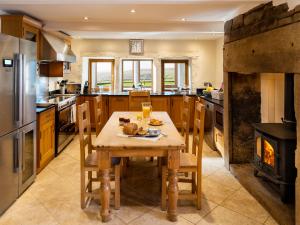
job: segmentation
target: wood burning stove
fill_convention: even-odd
[[[253,125],[255,129],[255,136],[254,167],[254,174],[256,177],[260,173],[261,175],[279,186],[280,195],[283,202],[287,202],[293,197],[295,181],[296,177],[295,158],[296,140],[296,134],[295,130],[289,127],[284,124],[276,123],[258,123]]]

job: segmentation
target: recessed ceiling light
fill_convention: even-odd
[[[130,11],[131,13],[135,13],[136,12],[135,9],[131,9]]]
[[[181,21],[186,21],[186,19],[184,18],[182,18]]]
[[[84,20],[88,20],[89,19],[86,15],[84,18]]]

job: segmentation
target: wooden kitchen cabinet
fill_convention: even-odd
[[[37,58],[39,61],[40,57],[40,31],[42,27],[42,23],[38,21],[31,18],[27,16],[21,15],[2,15],[1,18],[1,33],[2,33],[32,41],[37,43]]]
[[[172,96],[170,99],[170,116],[173,122],[177,128],[180,128],[182,124],[181,116],[183,107],[183,97],[181,96]]]
[[[127,96],[109,96],[109,117],[111,116],[113,112],[120,111],[129,111],[129,97]]]
[[[153,111],[163,111],[168,112],[169,115],[170,113],[170,97],[168,96],[151,96],[151,100],[152,108]]]
[[[53,107],[37,114],[37,167],[37,171],[38,173],[54,158],[55,154],[55,107]]]
[[[102,106],[101,121],[101,127],[103,127],[105,125],[109,118],[109,97],[104,95],[102,95]]]
[[[170,99],[170,116],[173,122],[177,128],[181,128],[182,124],[181,113],[182,115],[183,105],[183,96],[171,96]],[[190,130],[192,130],[194,125],[194,120],[195,102],[195,98],[196,97],[190,96],[192,100],[191,104],[190,113]]]

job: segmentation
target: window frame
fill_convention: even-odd
[[[189,85],[189,60],[169,59],[165,59],[161,60],[161,89],[164,93],[166,87],[167,88],[171,88],[173,87],[174,89],[178,87],[178,64],[183,63],[185,64],[185,84],[188,85]],[[164,71],[165,66],[164,65],[169,63],[174,63],[175,65],[175,85],[170,85],[166,86],[164,85],[165,81],[165,69]]]
[[[114,89],[114,79],[115,69],[114,71],[115,65],[115,59],[98,59],[90,58],[89,61],[89,67],[88,65],[89,69],[88,77],[89,87],[89,92],[91,92],[92,85],[91,81],[92,83],[92,65],[93,63],[104,62],[111,62],[112,66],[111,64],[111,90],[113,93]]]
[[[138,62],[138,82],[140,82],[141,69],[140,64],[141,61],[150,61],[151,63],[151,83],[152,83],[151,87],[145,87],[147,88],[151,88],[149,89],[153,90],[153,59],[122,59],[122,71],[121,84],[121,88],[122,92],[124,91],[128,91],[131,89],[126,89],[124,90],[123,82],[124,74],[124,62],[128,61],[132,61],[132,72],[133,70],[132,76],[133,84],[134,82],[135,67],[135,63],[133,62]]]

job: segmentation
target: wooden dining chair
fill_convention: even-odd
[[[184,138],[185,140],[185,144],[186,146],[185,151],[186,153],[189,152],[189,140],[190,122],[190,114],[192,98],[188,96],[183,96],[183,108],[181,116],[182,122],[181,130],[181,134]]]
[[[178,179],[178,182],[191,183],[192,188],[190,193],[180,193],[179,191],[178,199],[192,200],[196,200],[197,209],[201,209],[201,202],[202,180],[202,152],[204,133],[205,106],[197,101],[195,104],[195,108],[194,125],[193,136],[192,153],[180,153],[180,167],[178,171],[179,173],[183,173],[192,172],[192,178],[182,178]],[[163,165],[162,172],[162,185],[161,202],[161,206],[162,210],[166,210],[167,192],[167,167]]]
[[[85,208],[91,198],[99,198],[99,193],[94,191],[92,187],[93,183],[100,182],[99,178],[98,155],[95,147],[92,143],[91,129],[90,116],[89,106],[89,102],[86,102],[78,106],[79,133],[80,145],[80,160],[81,182],[81,208]],[[114,197],[115,209],[120,209],[120,163],[116,163],[116,164],[112,166],[113,170],[110,174],[112,178],[115,182]],[[97,174],[97,176],[93,178],[93,172]],[[86,172],[88,180],[86,184]],[[87,146],[87,151],[85,150]]]
[[[142,102],[150,102],[150,91],[130,91],[129,94],[129,111],[141,111],[142,109]]]
[[[95,126],[96,136],[98,136],[100,132],[102,127],[102,123],[101,119],[102,111],[101,112],[102,106],[102,97],[100,95],[93,97],[94,108],[95,122]]]

